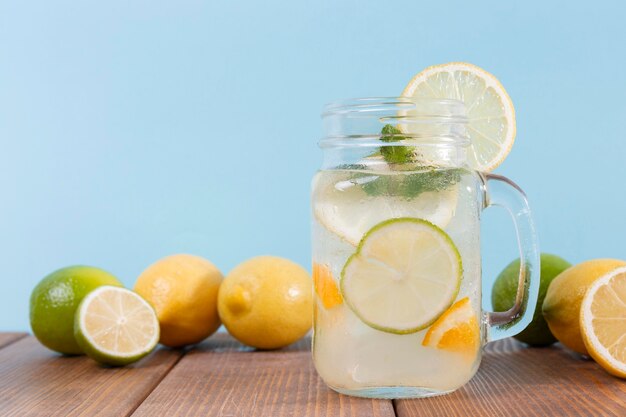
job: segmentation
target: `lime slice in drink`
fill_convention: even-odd
[[[101,363],[111,365],[124,365],[137,361],[152,351],[158,342],[159,338],[159,323],[155,312],[151,305],[137,294],[127,289],[110,286],[103,286],[91,292],[84,298],[76,312],[74,334],[78,343],[87,355]]]
[[[374,174],[364,174],[357,171],[339,171],[332,175],[325,174],[318,177],[313,198],[314,203],[313,208],[314,215],[318,222],[327,229],[352,245],[357,246],[367,231],[379,223],[389,218],[417,217],[422,218],[441,228],[445,228],[452,218],[456,209],[458,200],[458,184],[452,185],[445,190],[424,192],[412,198],[406,198],[396,195],[370,195],[363,188],[370,182],[386,178],[390,182],[397,178],[397,182],[401,180],[402,175],[395,175],[391,172],[382,172]]]
[[[385,221],[372,228],[361,241],[354,255],[349,258],[343,269],[340,285],[343,297],[348,305],[363,322],[376,329],[390,333],[401,334],[413,333],[425,328],[431,324],[448,309],[457,296],[462,276],[462,262],[458,250],[449,236],[440,228],[425,220],[414,218],[398,218]]]

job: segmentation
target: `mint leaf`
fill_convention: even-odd
[[[464,171],[460,168],[438,168],[431,166],[416,166],[415,153],[412,146],[380,146],[380,153],[388,164],[406,164],[407,171],[397,170],[393,175],[377,175],[372,172],[355,174],[352,178],[369,196],[387,196],[413,198],[425,192],[442,191],[459,182]],[[382,129],[380,139],[384,142],[395,142],[408,140],[397,127],[387,123]],[[337,169],[356,170],[367,169],[365,165],[357,164],[348,164],[337,167]],[[408,171],[409,168],[414,172]]]
[[[392,175],[380,175],[374,180],[362,184],[362,188],[369,196],[393,196],[398,197],[413,198],[425,192],[442,191],[452,186],[460,181],[463,170],[459,168],[451,169],[434,169],[422,172],[406,174],[399,173]]]
[[[398,164],[410,162],[412,161],[414,155],[412,147],[408,146],[381,146],[380,151],[387,163],[394,164]],[[397,142],[407,139],[397,127],[387,124],[382,128],[380,140],[384,142]]]
[[[411,196],[415,196],[425,192],[442,191],[447,189],[461,180],[462,170],[457,168],[455,169],[433,169],[433,170],[420,173],[409,174],[404,178],[403,185],[406,195]]]

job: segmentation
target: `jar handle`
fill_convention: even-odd
[[[509,310],[502,312],[484,312],[484,319],[487,326],[486,342],[494,341],[518,334],[531,322],[537,301],[540,281],[540,263],[538,239],[535,230],[526,196],[519,186],[507,178],[499,175],[483,173],[484,207],[500,206],[507,210],[511,216],[515,227],[520,257],[520,266],[518,286],[514,305]]]

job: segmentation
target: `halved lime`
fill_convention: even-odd
[[[87,355],[101,363],[111,365],[124,365],[137,361],[152,351],[158,342],[159,338],[159,323],[155,312],[151,305],[137,294],[127,289],[110,286],[103,286],[91,292],[84,298],[76,312],[74,334],[77,342]]]
[[[423,219],[411,218],[395,218],[380,223],[369,230],[361,241],[354,255],[350,257],[343,268],[340,285],[343,297],[348,305],[363,322],[376,329],[390,333],[401,334],[414,333],[429,326],[450,307],[457,295],[462,277],[462,263],[460,254],[452,240],[442,229]]]

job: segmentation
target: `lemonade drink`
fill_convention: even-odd
[[[323,113],[324,135],[319,144],[324,152],[322,168],[314,177],[312,187],[313,276],[315,291],[313,358],[318,373],[331,388],[350,395],[381,398],[423,397],[451,392],[469,381],[478,369],[483,343],[517,334],[531,321],[537,297],[539,264],[538,247],[528,204],[522,190],[507,178],[485,172],[497,166],[507,154],[514,138],[514,112],[506,93],[492,76],[470,65],[455,63],[418,74],[399,98],[374,98],[349,100],[328,105]],[[515,305],[506,312],[483,312],[481,302],[480,213],[489,206],[502,206],[513,216],[520,252],[520,272]],[[456,95],[457,100],[446,99],[447,95]]]
[[[315,265],[316,291],[314,341],[314,359],[317,370],[328,385],[341,392],[393,397],[423,395],[454,390],[471,378],[479,365],[478,344],[481,337],[479,312],[481,311],[479,233],[478,214],[481,202],[476,198],[476,190],[481,184],[479,177],[468,169],[451,169],[404,171],[339,169],[320,171],[313,180],[313,261]],[[398,218],[424,219],[437,227],[451,239],[460,256],[462,271],[457,294],[444,300],[442,311],[428,312],[428,317],[440,316],[454,304],[467,298],[469,310],[475,319],[469,332],[460,332],[454,349],[424,346],[424,340],[433,323],[419,330],[406,332],[401,325],[387,322],[384,330],[363,320],[358,309],[352,308],[343,295],[341,299],[333,299],[333,285],[341,292],[342,271],[364,235],[376,224]],[[371,306],[370,315],[384,315],[388,305]],[[420,185],[441,181],[436,190],[420,191]],[[411,252],[411,248],[398,248],[401,257]],[[398,299],[398,303],[417,301]],[[418,268],[405,273],[420,273]],[[385,288],[371,288],[384,293]],[[398,304],[399,308],[411,308]]]

